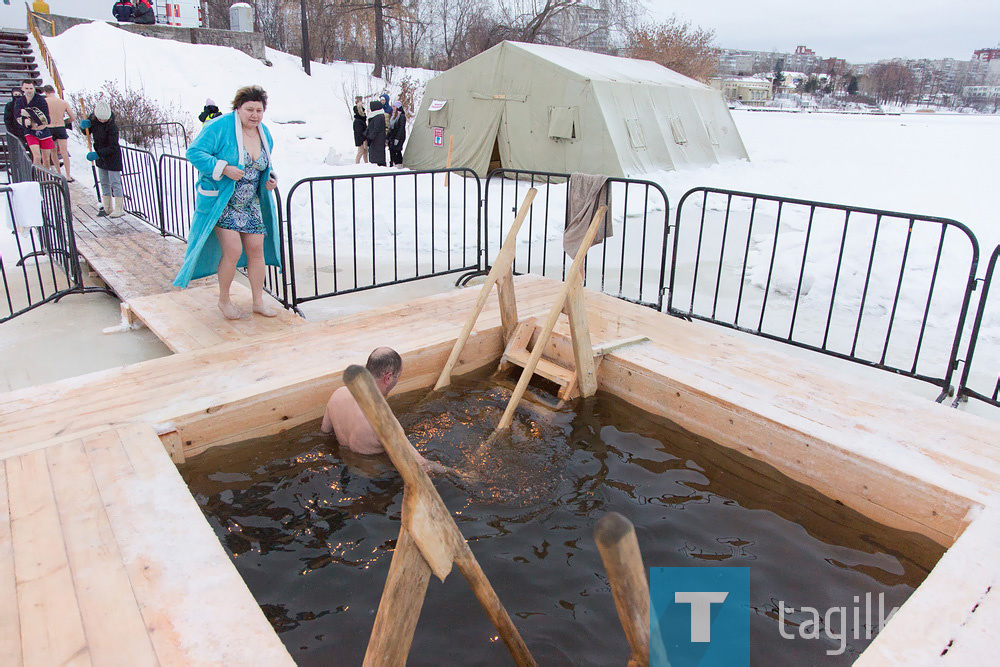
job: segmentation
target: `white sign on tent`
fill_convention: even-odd
[[[436,111],[440,110],[446,106],[448,100],[438,100],[434,99],[431,103],[427,111]]]

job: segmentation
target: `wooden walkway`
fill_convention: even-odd
[[[123,301],[123,312],[129,320],[137,319],[147,326],[174,352],[185,352],[226,342],[271,336],[305,321],[271,301],[280,312],[276,319],[252,315],[250,290],[237,280],[232,287],[232,299],[244,312],[243,319],[231,321],[224,318],[217,308],[217,283],[214,277],[195,280],[185,291],[171,285],[183,262],[187,244],[172,237],[163,237],[151,226],[129,214],[119,218],[97,217],[98,207],[92,190],[76,182],[72,186],[74,225],[79,252],[103,281]]]

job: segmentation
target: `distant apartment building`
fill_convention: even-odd
[[[729,101],[739,102],[746,106],[765,106],[772,98],[772,85],[770,80],[762,76],[728,76],[712,78],[710,82],[711,87],[722,91]]]
[[[965,103],[972,106],[987,105],[996,105],[1000,100],[1000,86],[967,86],[962,89],[962,98]]]
[[[795,53],[788,53],[768,51],[757,51],[726,49],[721,49],[719,56],[719,70],[721,74],[740,75],[748,75],[764,72],[770,72],[776,69],[808,73],[821,70],[823,60],[811,49],[801,45],[796,48]]]
[[[596,0],[588,4],[583,3],[571,5],[560,10],[554,22],[557,42],[576,49],[600,53],[611,53],[609,19],[610,13],[607,0]]]

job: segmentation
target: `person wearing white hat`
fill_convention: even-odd
[[[122,181],[122,156],[119,140],[119,131],[112,111],[107,101],[101,100],[96,103],[92,115],[80,122],[81,129],[89,129],[93,144],[93,150],[87,155],[87,159],[95,163],[98,174],[103,207],[108,216],[117,218],[124,215],[124,199]]]
[[[198,119],[203,125],[209,121],[222,115],[216,103],[210,98],[207,98],[202,112],[198,115]]]

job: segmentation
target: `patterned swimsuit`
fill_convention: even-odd
[[[262,172],[268,167],[267,153],[262,148],[260,156],[256,160],[252,160],[248,151],[244,151],[244,175],[236,184],[235,190],[216,227],[243,233],[265,234],[266,231],[262,217],[261,204],[259,196],[259,183]]]

